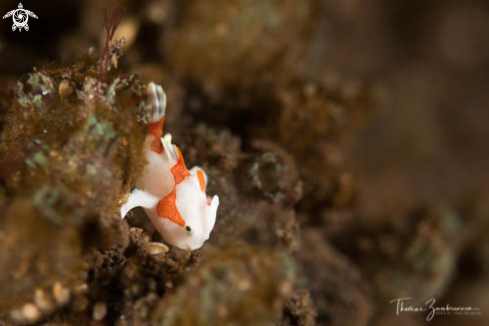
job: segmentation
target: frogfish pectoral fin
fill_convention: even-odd
[[[155,208],[159,200],[159,198],[143,190],[134,189],[131,194],[128,201],[121,207],[121,218],[123,219],[129,211],[136,207],[141,207],[149,209]]]
[[[176,191],[174,188],[171,193],[164,198],[159,201],[156,208],[157,213],[159,217],[168,219],[174,223],[181,226],[185,226],[185,222],[182,218],[180,214],[176,205]]]

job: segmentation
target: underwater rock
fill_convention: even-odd
[[[274,91],[273,96],[277,102],[275,112],[271,112],[275,122],[264,128],[256,128],[254,132],[263,137],[272,139],[289,152],[289,155],[295,159],[299,176],[303,183],[303,194],[301,205],[304,209],[313,210],[321,205],[332,207],[348,207],[354,200],[354,178],[344,167],[345,159],[343,151],[345,136],[354,131],[361,125],[368,115],[378,104],[379,100],[374,88],[367,85],[359,86],[355,92],[347,93],[339,87],[335,88],[323,82],[296,79],[280,85]]]
[[[62,226],[40,216],[28,200],[15,200],[1,217],[2,225],[0,247],[0,265],[9,268],[1,268],[0,273],[0,320],[8,316],[18,322],[33,322],[53,312],[55,303],[57,307],[63,306],[70,300],[63,293],[83,280],[85,265],[82,260],[82,240],[76,229],[71,226]]]
[[[91,63],[82,59],[70,68],[62,68],[52,65],[41,73],[32,73],[30,79],[20,79],[16,91],[18,101],[14,99],[5,113],[9,123],[2,132],[0,150],[1,163],[12,170],[2,174],[2,183],[9,195],[23,197],[22,201],[11,199],[7,204],[2,231],[12,234],[0,243],[2,252],[16,253],[2,255],[2,266],[12,266],[0,274],[0,281],[8,286],[2,287],[4,298],[13,295],[17,298],[0,304],[0,318],[7,316],[20,323],[36,322],[49,315],[54,320],[66,320],[57,315],[58,308],[67,307],[76,312],[68,318],[83,320],[78,314],[93,308],[87,300],[91,297],[105,302],[111,296],[97,287],[117,285],[119,279],[114,277],[121,267],[110,269],[108,265],[126,261],[122,254],[129,244],[127,223],[122,223],[118,212],[122,197],[146,162],[140,155],[144,127],[138,123],[137,110],[133,110],[115,89],[110,102],[107,95],[108,85],[86,73]],[[57,95],[55,80],[61,80],[59,101],[52,101]],[[111,254],[110,258],[104,256],[101,268],[98,250]],[[31,85],[33,76],[40,76],[42,83]],[[19,103],[28,105],[26,110],[21,109]],[[87,269],[92,277],[87,284]],[[42,113],[27,109],[43,109]],[[102,319],[101,314],[97,313],[95,319]],[[109,305],[108,314],[114,310]]]
[[[441,295],[452,278],[458,255],[458,251],[456,247],[460,233],[460,219],[453,211],[444,206],[434,207],[422,207],[405,213],[400,217],[383,220],[376,220],[372,218],[363,218],[357,215],[354,224],[346,224],[344,228],[328,236],[331,242],[355,262],[372,282],[380,304],[386,307],[393,298],[409,297],[413,298],[412,304],[424,303],[427,299]],[[344,241],[352,238],[358,241]]]
[[[273,205],[263,201],[253,204],[254,218],[254,223],[245,230],[241,237],[244,240],[253,245],[260,245],[287,251],[288,252],[296,252],[300,247],[300,227],[294,210],[285,208],[277,204]]]
[[[372,296],[371,289],[367,281],[356,267],[329,244],[317,230],[308,229],[303,232],[302,250],[297,255],[297,260],[308,280],[312,299],[317,309],[317,320],[318,325],[367,326],[374,312],[375,302]]]
[[[283,302],[291,292],[295,277],[295,266],[287,255],[276,251],[265,250],[244,245],[234,245],[224,250],[213,254],[200,266],[187,276],[185,282],[159,302],[152,313],[154,322],[164,326],[207,325],[267,325],[274,324],[279,319]]]
[[[278,2],[270,0],[239,2],[230,3],[224,0],[212,2],[196,2],[189,4],[178,4],[175,12],[179,13],[172,29],[162,37],[161,46],[163,52],[176,72],[192,78],[201,84],[212,83],[220,86],[232,84],[249,85],[266,75],[269,79],[275,77],[274,72],[284,67],[286,62],[290,64],[287,68],[294,67],[291,62],[297,63],[298,51],[307,39],[318,15],[317,1],[311,0],[298,2],[289,0]]]

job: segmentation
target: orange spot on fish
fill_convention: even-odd
[[[204,192],[205,192],[206,185],[205,184],[205,178],[203,173],[202,170],[197,170],[197,175],[201,191]]]
[[[172,192],[164,198],[159,201],[157,205],[156,209],[158,216],[162,218],[166,218],[175,223],[181,226],[185,226],[185,222],[182,218],[180,214],[176,205],[176,189],[174,188]]]
[[[187,168],[186,168],[182,153],[178,147],[176,148],[178,155],[178,161],[171,169],[175,182],[172,192],[158,202],[156,209],[157,213],[159,217],[166,218],[177,224],[181,226],[185,226],[185,222],[182,218],[180,214],[176,205],[176,185],[182,182],[184,178],[191,175]]]
[[[164,116],[160,121],[152,123],[148,123],[147,128],[147,134],[150,135],[154,135],[155,137],[151,144],[151,150],[156,153],[161,154],[163,151],[163,147],[160,139],[162,135],[163,132]]]
[[[182,153],[178,147],[176,147],[177,152],[179,157],[177,162],[171,169],[171,171],[174,177],[175,183],[175,185],[177,185],[183,181],[185,177],[187,177],[191,175],[187,168],[186,168]]]

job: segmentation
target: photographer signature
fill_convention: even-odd
[[[426,321],[431,321],[437,315],[459,315],[472,316],[481,314],[480,308],[469,306],[452,306],[448,303],[445,305],[439,306],[435,305],[437,300],[434,298],[428,299],[423,305],[415,306],[405,304],[406,301],[412,300],[412,297],[405,297],[403,298],[397,298],[390,301],[390,304],[396,303],[396,315],[407,312],[427,312]]]

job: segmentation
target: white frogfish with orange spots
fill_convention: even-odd
[[[179,148],[171,143],[171,135],[167,134],[162,138],[166,106],[166,96],[162,87],[150,82],[147,87],[153,103],[153,114],[149,119],[146,138],[144,144],[144,152],[148,163],[142,175],[136,182],[136,188],[132,192],[128,201],[121,207],[121,215],[123,219],[132,208],[142,207],[165,242],[181,249],[192,250],[199,249],[209,237],[215,223],[219,199],[217,195],[212,198],[206,196],[207,176],[201,168],[197,167],[187,170],[182,154]]]

